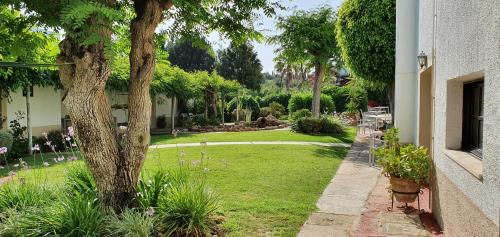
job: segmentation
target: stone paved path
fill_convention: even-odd
[[[429,232],[423,225],[417,212],[406,214],[400,209],[396,208],[399,204],[395,203],[395,208],[392,212],[387,210],[390,205],[390,197],[387,190],[388,184],[388,179],[380,175],[380,169],[368,166],[368,146],[358,138],[355,142],[330,183],[324,191],[317,203],[318,211],[312,213],[302,227],[298,237],[344,237],[348,236],[365,237],[380,237],[384,236],[391,237],[411,237],[442,236],[439,230],[431,227]],[[427,213],[423,215],[431,215]]]
[[[352,145],[345,143],[332,143],[314,142],[292,141],[256,141],[254,142],[206,142],[207,147],[208,146],[231,145],[305,145],[307,146],[312,145],[330,147],[341,147],[348,148]],[[152,145],[149,147],[153,149],[160,148],[184,147],[189,147],[200,146],[203,144],[199,142],[197,143],[191,143],[169,144]]]
[[[317,203],[318,211],[312,214],[302,227],[298,237],[340,237],[349,236],[353,226],[357,226],[364,204],[375,185],[380,174],[380,170],[374,169],[368,165],[368,148],[365,142],[356,141],[352,146],[346,157],[337,171],[331,182],[327,187],[320,198]]]

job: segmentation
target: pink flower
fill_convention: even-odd
[[[3,154],[7,153],[8,150],[7,147],[0,147],[0,154]]]
[[[151,217],[152,216],[155,214],[155,211],[153,207],[149,207],[146,212],[146,215]]]
[[[78,158],[74,156],[70,156],[69,158],[68,156],[68,161],[76,161],[77,159]]]
[[[71,127],[66,128],[68,129],[68,135],[71,137],[75,136],[74,135],[74,131],[73,127],[69,126]]]
[[[32,146],[32,151],[40,151],[39,145],[37,144],[35,144],[33,148]]]
[[[64,160],[65,159],[64,156],[60,156],[62,157],[58,157],[57,160],[59,162]]]

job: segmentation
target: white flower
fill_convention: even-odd
[[[49,167],[49,163],[47,162],[43,162],[43,166],[47,167],[48,165]]]

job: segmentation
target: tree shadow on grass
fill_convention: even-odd
[[[337,147],[329,147],[317,146],[317,148],[313,151],[316,156],[322,157],[333,158],[344,159],[344,158],[347,154],[349,150],[349,148]]]

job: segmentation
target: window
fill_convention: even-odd
[[[483,109],[484,80],[480,80],[464,84],[463,97],[463,115],[462,138],[462,150],[467,151],[471,153],[478,158],[482,160],[482,151]]]

